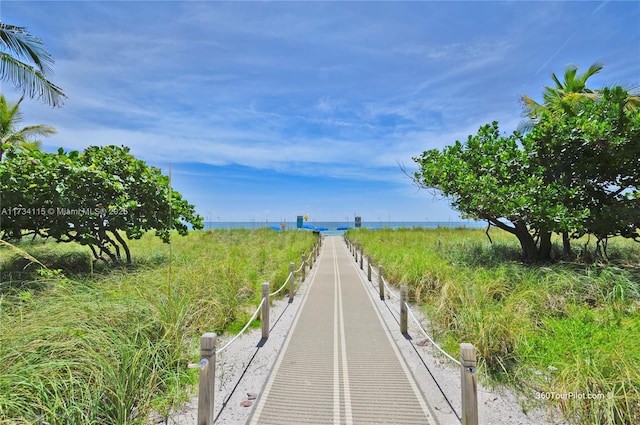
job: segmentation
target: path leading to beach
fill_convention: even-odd
[[[408,339],[400,333],[396,317],[399,307],[394,305],[392,298],[382,302],[377,295],[376,290],[352,259],[341,237],[325,237],[320,257],[298,290],[292,304],[286,298],[275,302],[272,309],[270,338],[260,347],[260,329],[255,330],[244,335],[220,355],[216,362],[215,424],[372,424],[376,423],[460,425],[460,370],[424,342],[419,331],[410,325]],[[550,420],[541,410],[522,411],[522,401],[509,390],[491,390],[478,386],[478,398],[480,423],[500,425],[533,424],[550,425],[564,422]],[[178,411],[166,423],[176,425],[195,425],[197,421],[197,397]],[[221,338],[220,345],[226,342],[230,337]],[[428,322],[416,311],[423,324]]]
[[[331,237],[326,240],[322,254],[318,262],[316,275],[303,306],[283,347],[282,352],[258,401],[250,424],[300,424],[305,423],[358,424],[391,423],[414,424],[436,424],[429,407],[377,310],[341,238]]]

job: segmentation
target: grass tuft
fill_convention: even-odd
[[[636,347],[640,336],[640,250],[638,244],[620,239],[610,240],[608,247],[609,262],[558,262],[535,266],[519,262],[519,247],[510,234],[492,230],[493,245],[489,243],[482,229],[442,229],[350,230],[347,236],[372,256],[373,262],[383,266],[387,280],[396,285],[408,284],[410,298],[423,306],[429,317],[435,337],[452,356],[457,357],[460,342],[472,342],[478,349],[481,374],[485,383],[510,385],[523,391],[534,402],[526,406],[547,402],[563,411],[569,421],[576,424],[640,424],[640,353]],[[585,243],[578,258],[593,257]]]
[[[221,334],[237,327],[237,321],[246,319],[246,311],[255,308],[259,300],[261,283],[268,280],[275,286],[286,279],[291,261],[298,262],[302,253],[308,251],[315,241],[312,234],[305,232],[275,232],[268,230],[219,230],[193,233],[187,237],[173,239],[170,247],[149,236],[130,243],[135,262],[131,267],[110,268],[89,262],[84,247],[38,241],[19,244],[20,256],[13,248],[0,251],[0,282],[0,424],[145,424],[152,411],[165,415],[188,397],[191,388],[197,381],[197,373],[185,366],[198,356],[198,342],[200,334],[209,330]]]

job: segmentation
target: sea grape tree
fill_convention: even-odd
[[[453,206],[467,217],[483,220],[515,235],[519,240],[523,256],[530,261],[549,259],[551,252],[551,236],[553,232],[579,237],[585,234],[595,234],[600,241],[615,235],[640,239],[640,123],[640,112],[628,106],[629,94],[620,87],[602,90],[598,98],[590,102],[584,102],[582,108],[574,113],[543,112],[530,132],[524,135],[516,133],[509,135],[500,134],[497,122],[481,127],[476,135],[471,135],[464,144],[458,141],[440,150],[429,150],[414,158],[420,168],[412,177],[422,187],[434,189],[450,199]]]
[[[182,235],[188,234],[188,224],[197,229],[202,228],[202,219],[195,211],[195,207],[182,198],[181,194],[171,189],[169,179],[159,170],[134,157],[126,147],[110,146],[102,147],[90,146],[81,153],[74,151],[66,153],[61,149],[56,153],[47,153],[36,150],[31,151],[7,145],[4,160],[0,162],[0,236],[5,240],[18,239],[31,235],[54,239],[59,242],[76,242],[90,247],[96,259],[108,259],[114,262],[126,261],[131,263],[131,254],[125,239],[139,239],[146,231],[153,231],[165,242],[169,242],[171,229]]]

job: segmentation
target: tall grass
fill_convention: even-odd
[[[29,253],[50,270],[46,270],[12,251],[0,250],[0,266],[4,280],[0,286],[0,424],[144,424],[151,411],[165,413],[186,398],[198,374],[186,368],[187,363],[197,356],[197,339],[203,331],[224,332],[235,327],[235,322],[246,318],[246,311],[253,310],[260,297],[260,285],[265,280],[277,286],[286,279],[291,261],[299,263],[300,255],[311,247],[316,238],[306,232],[277,232],[262,230],[222,230],[197,232],[183,238],[175,237],[170,247],[149,236],[131,243],[135,263],[130,267],[111,268],[90,262],[88,252],[82,247],[39,242],[21,244],[19,248]]]
[[[610,263],[551,263],[533,266],[518,262],[518,243],[507,233],[492,231],[492,245],[480,229],[435,229],[350,231],[347,236],[371,255],[375,263],[383,265],[387,279],[397,285],[408,284],[410,297],[422,306],[427,313],[436,336],[451,355],[457,356],[459,342],[472,342],[478,349],[485,382],[511,384],[531,397],[531,405],[549,402],[559,407],[570,421],[579,424],[640,424],[640,351],[637,344],[640,339],[640,251],[637,244],[622,240],[611,240],[608,251]],[[592,257],[588,246],[581,249],[581,258]]]

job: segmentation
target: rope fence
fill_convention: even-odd
[[[270,297],[277,295],[289,282],[291,279],[294,273],[290,272],[287,278],[281,287],[277,290],[276,291],[269,294]]]
[[[400,285],[400,297],[392,291],[383,275],[383,267],[379,265],[377,274],[373,269],[370,255],[367,259],[367,280],[372,283],[372,274],[376,274],[378,279],[378,288],[380,300],[386,303],[385,294],[389,295],[400,302],[399,322],[401,334],[408,335],[408,316],[410,316],[419,329],[431,344],[435,348],[460,368],[461,373],[462,425],[478,425],[477,387],[477,369],[476,348],[470,343],[460,343],[460,360],[456,359],[439,346],[429,335],[422,326],[420,322],[412,311],[407,301],[408,286]],[[364,253],[345,234],[344,238],[348,249],[353,255],[356,266],[363,270]]]
[[[424,329],[419,321],[413,313],[410,308],[406,301],[404,303],[407,309],[408,313],[423,334],[435,348],[448,358],[453,362],[459,366],[461,366],[461,362],[453,357],[440,347],[428,334]]]
[[[255,311],[249,320],[239,333],[230,340],[222,347],[216,351],[216,355],[220,354],[244,333],[255,319],[260,312],[266,300],[267,299],[263,298]]]
[[[200,362],[188,364],[188,368],[200,368],[198,396],[198,425],[214,425],[214,405],[215,371],[216,356],[220,354],[237,340],[257,317],[261,314],[262,339],[266,340],[269,335],[269,313],[270,297],[277,295],[289,284],[289,298],[292,302],[295,292],[295,277],[296,273],[301,273],[301,283],[305,278],[305,271],[306,267],[312,268],[321,247],[322,238],[320,237],[310,252],[308,258],[303,254],[300,267],[294,271],[295,263],[290,263],[290,272],[286,280],[278,290],[269,293],[269,282],[262,283],[262,297],[258,306],[249,320],[238,334],[237,334],[222,347],[216,351],[216,346],[218,338],[217,334],[209,332],[203,334],[200,339]]]

